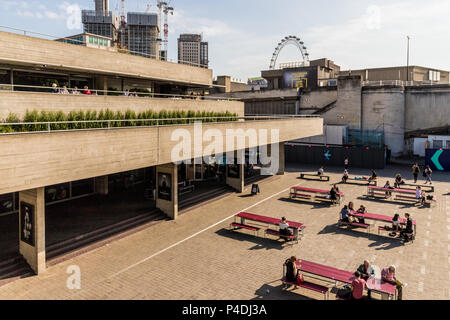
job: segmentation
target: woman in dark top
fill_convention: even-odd
[[[366,209],[362,204],[359,209],[357,211],[358,214],[363,214],[367,213],[367,210]],[[358,218],[359,223],[365,224],[365,222],[364,218]]]
[[[376,170],[372,170],[372,174],[369,180],[372,181],[376,181],[377,179],[377,175],[375,171]]]
[[[290,283],[294,283],[295,284],[295,288],[303,283],[303,277],[298,268],[296,264],[297,258],[294,256],[290,257],[292,258],[286,260],[285,264],[286,268],[286,281]],[[300,264],[301,266],[301,260],[300,262],[299,260]]]
[[[400,174],[397,174],[395,179],[394,186],[395,188],[399,188],[401,184],[404,184],[404,182]]]

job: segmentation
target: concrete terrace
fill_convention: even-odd
[[[336,225],[340,208],[288,200],[288,188],[297,184],[310,187],[330,188],[330,183],[297,179],[300,171],[316,171],[313,167],[289,168],[285,175],[270,178],[260,182],[261,194],[254,197],[247,197],[249,186],[242,195],[234,194],[194,209],[181,216],[175,221],[166,221],[48,268],[44,274],[18,280],[0,287],[0,299],[232,299],[321,299],[321,295],[300,289],[294,293],[281,291],[282,262],[291,255],[343,269],[354,270],[365,259],[370,259],[373,264],[381,268],[391,264],[396,264],[398,278],[409,284],[404,293],[404,299],[450,299],[450,175],[443,173],[434,173],[434,182],[439,203],[433,208],[420,208],[402,204],[357,199],[366,192],[366,186],[350,185],[340,185],[340,189],[345,193],[345,202],[354,201],[356,206],[364,204],[370,212],[390,215],[409,212],[417,222],[418,234],[413,244],[403,245],[399,240],[373,234],[367,237],[365,231],[338,229]],[[282,248],[278,242],[241,233],[231,233],[226,230],[234,214],[245,211],[276,217],[286,216],[290,220],[302,222],[307,226],[304,237],[297,246]],[[68,275],[65,270],[73,264],[81,268],[81,290],[69,290],[66,286]],[[395,173],[400,172],[407,179],[412,178],[408,167],[391,167],[377,171],[381,181],[388,179],[392,181]],[[340,181],[342,169],[335,169],[331,176],[331,183]],[[351,174],[368,175],[367,170],[350,170]]]

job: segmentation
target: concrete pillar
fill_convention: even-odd
[[[173,220],[177,219],[178,213],[178,166],[172,163],[168,164],[156,166],[156,207],[162,211]]]
[[[95,180],[95,193],[98,194],[104,195],[108,195],[109,191],[108,176],[102,176],[100,177],[96,177]]]
[[[235,164],[226,164],[226,184],[235,189],[238,193],[242,193],[244,190],[244,180],[245,174],[244,176],[245,152],[235,152]],[[237,160],[240,156],[241,160],[239,165]]]
[[[33,189],[19,192],[19,250],[22,255],[36,274],[42,274],[46,269],[45,235],[45,200],[44,187]]]
[[[277,174],[278,175],[284,175],[285,171],[285,144],[284,142],[280,142],[279,145],[279,168]]]

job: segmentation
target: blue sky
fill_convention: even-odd
[[[450,32],[450,1],[434,0],[422,1],[412,0],[371,1],[359,0],[350,1],[252,0],[172,0],[171,4],[175,9],[174,15],[169,17],[169,58],[176,59],[176,40],[179,34],[185,32],[203,33],[204,37],[210,44],[210,62],[215,75],[228,75],[246,80],[248,77],[259,76],[261,70],[268,68],[272,54],[280,39],[288,35],[295,35],[304,40],[312,59],[327,57],[345,69],[402,65],[406,65],[406,36],[411,35],[411,64],[427,66],[441,69],[450,70],[450,61],[448,54],[450,47],[447,36]],[[73,27],[75,20],[71,19],[68,8],[94,9],[94,0],[68,0],[64,1],[34,0],[22,1],[0,0],[0,25],[14,27],[57,36],[65,36],[82,31]],[[156,10],[156,1],[126,0],[126,11],[145,11],[147,4],[151,4],[151,10]],[[299,52],[291,45],[280,53],[279,62],[299,61]],[[113,11],[120,6],[120,0],[110,0],[110,6]]]

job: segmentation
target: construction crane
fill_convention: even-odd
[[[162,15],[164,14],[164,37],[162,41],[162,43],[160,43],[160,48],[161,53],[164,53],[164,56],[160,57],[164,60],[167,60],[168,54],[168,36],[169,32],[168,25],[168,16],[169,14],[173,15],[174,8],[170,6],[168,2],[159,0],[157,2],[157,6],[159,10],[160,26],[160,33],[162,29],[161,26]]]
[[[125,6],[125,0],[121,0],[121,7],[120,22],[120,26],[121,42],[121,46],[122,48],[126,48],[125,38],[126,26]]]

